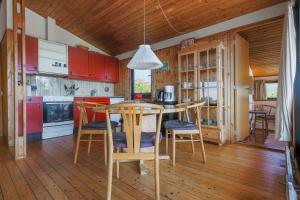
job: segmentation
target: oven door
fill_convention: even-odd
[[[44,102],[43,105],[43,124],[52,125],[50,124],[56,125],[60,124],[64,124],[67,122],[73,122],[73,102]]]

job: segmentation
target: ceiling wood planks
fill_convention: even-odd
[[[131,50],[136,49],[143,41],[143,0],[118,0],[114,1],[102,0],[75,0],[71,1],[67,0],[26,0],[28,8],[45,17],[49,16],[55,19],[58,25],[97,47],[115,55]],[[185,32],[189,32],[240,16],[267,7],[283,2],[284,0],[214,0],[160,0],[164,10],[173,25],[180,31]],[[156,0],[146,0],[147,16],[147,21],[146,42],[150,44],[180,35],[170,28],[164,18],[159,8]]]
[[[274,76],[278,75],[279,71],[280,56],[282,36],[283,24],[283,18],[281,18],[269,23],[264,25],[255,27],[241,32],[240,33],[249,43],[250,61],[250,65],[254,76],[258,77],[259,76]]]

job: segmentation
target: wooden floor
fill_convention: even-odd
[[[259,129],[257,129],[255,133],[256,134],[251,134],[245,140],[241,142],[242,144],[253,145],[259,147],[275,150],[281,151],[285,151],[285,146],[289,145],[288,144],[287,142],[279,141],[275,139],[275,135],[274,131],[269,131],[267,138],[264,137],[263,130]]]
[[[182,200],[199,199],[207,200],[218,199],[230,199],[251,200],[268,199],[272,200],[285,199],[285,187],[283,183],[285,170],[284,165],[284,154],[240,145],[228,145],[221,147],[210,144],[205,144],[207,155],[207,165],[202,164],[201,155],[198,147],[194,156],[191,152],[190,145],[178,144],[176,167],[171,167],[171,161],[165,160],[160,162],[161,199],[178,199]],[[67,136],[28,144],[28,158],[25,160],[13,161],[10,154],[4,147],[0,148],[0,199],[39,199],[43,200],[50,199],[106,199],[107,171],[103,163],[102,145],[93,145],[91,155],[87,156],[85,144],[80,150],[78,164],[73,165],[74,142],[73,137]],[[113,199],[122,199],[126,200],[137,199],[154,199],[154,189],[153,162],[149,161],[146,165],[149,175],[139,176],[137,162],[120,164],[120,180],[113,178]],[[163,144],[160,151],[164,151]]]

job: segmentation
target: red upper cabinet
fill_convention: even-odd
[[[68,46],[68,61],[69,77],[72,78],[87,78],[89,74],[89,52],[86,50],[85,50],[78,48]]]
[[[92,80],[115,83],[119,81],[119,65],[118,60],[112,57],[104,55],[94,52],[89,52],[89,75]]]
[[[27,36],[26,37],[26,52],[25,50],[26,58],[26,72],[29,73],[35,74],[38,73],[38,39],[33,37]],[[21,42],[21,35],[18,35],[18,62],[19,70],[21,67],[21,47],[22,49]]]
[[[115,83],[119,82],[119,61],[116,59],[112,57],[107,57],[106,60],[106,77],[108,82],[112,82]]]
[[[104,55],[94,52],[89,52],[89,75],[90,79],[100,81],[106,81],[106,74],[105,63],[106,59]]]

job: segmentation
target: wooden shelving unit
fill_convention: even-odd
[[[178,96],[179,103],[198,101],[204,101],[206,102],[201,111],[202,123],[202,127],[204,139],[221,145],[223,143],[222,138],[225,126],[226,126],[224,118],[225,114],[224,98],[225,88],[224,84],[225,78],[225,62],[224,64],[225,49],[222,42],[214,41],[205,45],[194,48],[190,51],[186,49],[180,51],[178,56],[179,70],[179,87]],[[192,85],[192,87],[185,87],[188,85]]]

